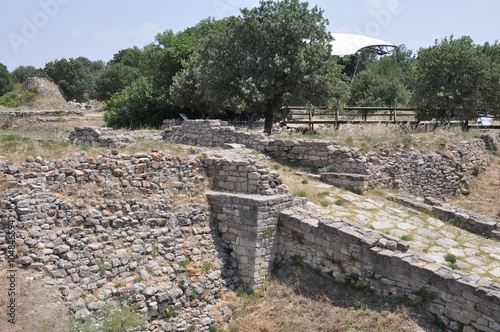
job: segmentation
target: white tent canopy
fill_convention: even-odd
[[[336,33],[331,34],[335,40],[331,42],[332,48],[332,54],[340,56],[351,55],[355,54],[361,49],[369,47],[381,49],[383,47],[395,47],[395,45],[391,43],[382,40],[361,35],[352,34]]]

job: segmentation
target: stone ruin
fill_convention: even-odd
[[[23,86],[23,90],[25,91],[33,87],[36,87],[42,94],[56,97],[64,99],[57,85],[43,78],[39,77],[29,77],[26,81]]]

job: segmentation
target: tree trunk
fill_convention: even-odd
[[[462,124],[462,130],[465,131],[469,131],[469,120],[470,119],[466,118],[462,121],[461,126]]]
[[[268,107],[264,113],[265,122],[264,127],[264,133],[271,136],[272,130],[274,119],[274,112],[273,108],[269,107]]]
[[[268,102],[266,110],[264,112],[265,123],[264,126],[264,133],[268,135],[271,135],[274,122],[274,115],[279,111],[282,94],[277,94],[279,95],[276,95]]]

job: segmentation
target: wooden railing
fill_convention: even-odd
[[[309,109],[305,107],[297,106],[290,106],[286,108],[289,112],[289,119],[283,121],[283,125],[292,124],[304,124],[309,125],[310,129],[314,130],[314,124],[333,124],[337,127],[342,124],[355,123],[416,123],[416,112],[415,108],[409,107],[346,107],[341,110],[331,111],[327,111],[326,108],[319,108]]]
[[[330,111],[323,107],[319,107],[309,108],[301,106],[288,106],[286,109],[289,115],[287,119],[280,123],[285,126],[289,124],[308,125],[311,130],[314,130],[314,125],[320,125],[333,124],[336,128],[342,124],[360,124],[364,123],[369,124],[407,124],[416,126],[420,124],[423,125],[435,125],[436,123],[431,121],[423,122],[418,122],[416,116],[416,109],[413,107],[344,107],[342,110]],[[254,121],[230,120],[228,125],[239,127],[244,127],[252,129],[263,127],[264,121]],[[473,121],[469,123],[469,128],[500,129],[499,124],[485,125],[481,125]],[[169,120],[164,120],[163,125],[165,129],[180,125],[182,121],[181,119],[171,119]],[[460,121],[451,121],[450,123],[460,125]]]

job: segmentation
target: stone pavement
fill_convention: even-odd
[[[322,201],[321,207],[310,203],[314,210],[330,217],[348,221],[406,240],[410,243],[410,251],[419,252],[433,259],[438,263],[450,266],[450,262],[444,259],[446,255],[456,257],[455,269],[458,268],[462,271],[468,273],[500,283],[500,241],[493,239],[487,239],[479,235],[474,234],[444,222],[432,216],[381,198],[374,199],[341,190],[329,185],[319,184],[330,195],[325,195]]]

